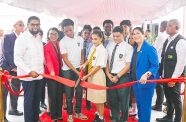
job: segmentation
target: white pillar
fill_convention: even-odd
[[[183,9],[183,21],[182,30],[182,34],[185,38],[186,36],[186,6],[184,6]]]

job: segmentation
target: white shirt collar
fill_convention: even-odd
[[[174,40],[179,34],[178,32],[176,35],[175,33],[175,35],[171,37],[169,35],[168,40],[170,41]]]

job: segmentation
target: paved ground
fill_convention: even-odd
[[[8,120],[11,122],[24,122],[24,120],[23,116],[20,117],[7,115]],[[157,122],[154,120],[158,117],[163,117],[165,114],[162,112],[152,111],[152,113],[151,122]],[[18,110],[23,111],[23,96],[22,96],[20,97],[19,98],[19,102],[18,100],[19,105],[18,106]],[[156,95],[156,93],[153,98],[153,105],[155,103]]]

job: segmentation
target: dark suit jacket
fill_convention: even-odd
[[[14,46],[16,38],[17,38],[14,32],[11,33],[6,35],[5,34],[4,40],[2,46],[2,54],[3,52],[0,62],[0,66],[1,66],[3,70],[11,71],[12,69],[16,68],[15,64],[14,63]]]

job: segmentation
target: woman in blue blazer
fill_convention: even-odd
[[[149,79],[156,79],[158,71],[159,66],[158,62],[158,58],[157,53],[155,48],[147,43],[144,38],[144,32],[141,27],[136,27],[133,31],[133,38],[137,45],[134,48],[134,50],[130,67],[130,76],[133,81],[138,80],[140,81],[137,84],[133,85],[134,94],[135,94],[138,111],[139,122],[150,122],[151,114],[151,109],[152,99],[154,92],[155,86],[156,84],[155,83],[151,83],[145,82]]]

